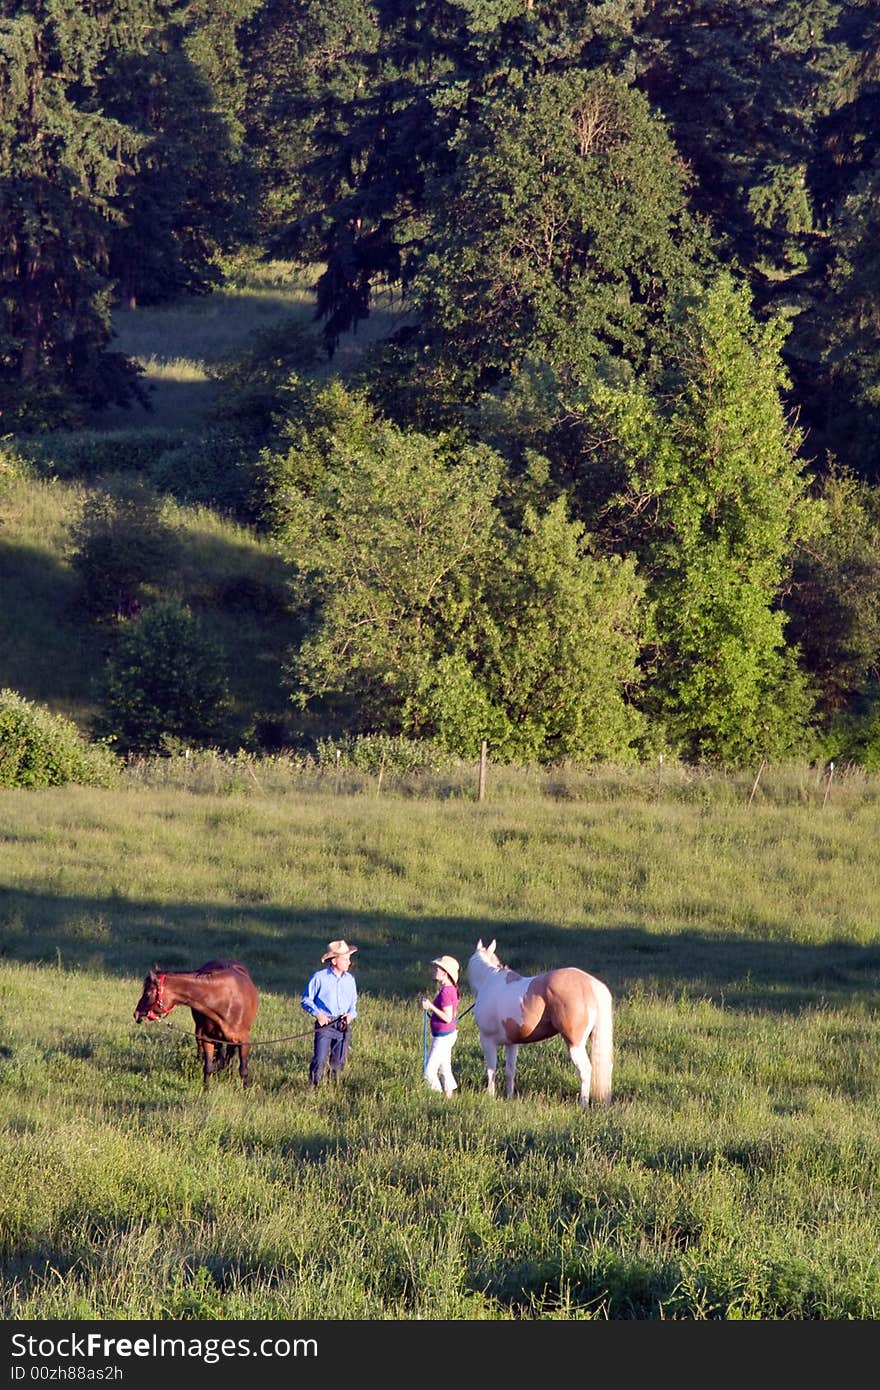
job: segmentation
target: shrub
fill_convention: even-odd
[[[172,549],[172,534],[162,521],[162,502],[147,483],[136,477],[120,475],[103,480],[103,486],[86,497],[80,517],[71,529],[72,563],[82,582],[84,606],[91,615],[97,618],[134,616],[140,609],[146,583],[166,577]]]
[[[281,321],[257,330],[251,336],[245,350],[213,366],[210,375],[219,383],[221,394],[216,414],[219,419],[234,421],[247,429],[250,435],[263,437],[270,432],[287,387],[296,384],[300,375],[312,371],[318,363],[319,346],[314,335],[294,315]]]
[[[246,523],[254,519],[253,495],[255,468],[248,443],[233,432],[216,429],[198,437],[188,435],[180,437],[177,443],[165,449],[150,468],[150,479],[159,492],[171,496],[184,505],[198,505],[214,508]]]
[[[122,625],[115,650],[108,661],[103,676],[101,730],[122,753],[149,754],[168,748],[177,740],[185,744],[206,744],[219,737],[229,705],[229,693],[220,650],[204,636],[196,618],[187,607],[171,600],[153,604],[138,620]]]
[[[28,478],[32,476],[33,469],[29,460],[12,441],[11,437],[0,438],[0,485],[5,480],[11,479]]]
[[[116,760],[107,748],[88,744],[73,723],[28,700],[9,688],[0,691],[0,786],[35,787],[59,785],[70,783],[105,786],[112,783],[116,774]]]

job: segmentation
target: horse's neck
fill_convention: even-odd
[[[491,972],[484,982],[490,989],[499,991],[503,993],[512,990],[524,991],[533,977],[524,976],[505,967],[501,966]]]
[[[189,973],[170,973],[166,974],[163,985],[164,994],[166,999],[173,995],[175,1004],[190,1004],[193,998],[194,983],[197,977],[194,971]]]
[[[468,972],[469,978],[474,988],[478,988],[494,975],[495,971],[493,967],[478,958],[472,965],[471,969]]]
[[[476,983],[477,987],[493,982],[501,984],[521,979],[522,977],[501,964],[495,965],[479,959],[477,972],[478,976]]]

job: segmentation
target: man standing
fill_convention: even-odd
[[[347,944],[344,940],[330,941],[322,960],[322,968],[311,976],[301,997],[301,1007],[315,1019],[314,1048],[309,1070],[309,1085],[317,1088],[329,1059],[331,1075],[337,1076],[344,1069],[347,1059],[350,1037],[350,1026],[357,1015],[357,990],[354,978],[350,974],[351,956],[358,948]]]

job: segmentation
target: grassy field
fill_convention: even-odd
[[[211,791],[202,766],[188,785],[152,785],[144,772],[118,791],[71,789],[0,795],[0,983],[4,1040],[0,1050],[2,1313],[7,1318],[168,1319],[295,1318],[447,1319],[874,1319],[880,1316],[880,1129],[878,1125],[880,945],[875,783],[857,778],[825,799],[814,774],[766,782],[749,805],[749,778],[735,785],[673,773],[657,794],[622,775],[491,776],[485,803],[467,786],[441,788],[287,777],[269,767],[256,778],[217,774]],[[473,1017],[463,1018],[455,1057],[461,1092],[448,1103],[422,1085],[423,1023],[417,1004],[438,950],[466,959],[478,938],[494,937],[506,963],[526,974],[563,962],[588,968],[609,983],[616,1000],[615,1100],[606,1110],[578,1110],[574,1069],[557,1040],[521,1050],[514,1101],[488,1099]],[[150,1028],[131,1019],[148,966],[189,967],[220,954],[243,958],[261,990],[248,1093],[227,1073],[203,1096],[188,1012]],[[312,1094],[305,1085],[310,1042],[297,997],[329,938],[354,940],[361,1008],[344,1083]]]
[[[184,297],[170,305],[116,312],[113,348],[141,364],[150,408],[107,409],[94,422],[106,428],[139,426],[196,429],[203,425],[216,398],[216,388],[210,373],[213,366],[246,347],[255,332],[285,324],[316,333],[313,288],[319,269],[279,260],[247,263],[229,272],[220,288],[208,295]],[[328,369],[343,376],[358,363],[365,345],[386,335],[402,311],[391,292],[379,296],[369,321],[343,336],[330,364],[319,365],[317,375]]]
[[[0,1312],[7,1319],[314,1319],[524,1319],[875,1319],[880,1316],[880,1128],[878,1118],[880,944],[876,830],[880,780],[849,769],[832,784],[818,769],[752,770],[725,778],[682,768],[489,770],[488,800],[477,802],[475,766],[410,777],[299,767],[294,759],[230,757],[211,752],[132,765],[118,790],[0,791]],[[606,1110],[579,1111],[574,1070],[558,1041],[521,1050],[514,1101],[489,1101],[473,1017],[463,1017],[454,1063],[462,1088],[448,1104],[422,1084],[423,1016],[417,1005],[438,951],[467,959],[477,939],[495,937],[503,960],[523,974],[574,963],[604,978],[616,997],[615,1101]],[[107,638],[79,620],[67,536],[84,494],[80,482],[7,477],[0,492],[0,666],[5,684],[88,727]],[[310,319],[309,283],[292,266],[247,267],[212,297],[118,316],[118,346],[143,363],[155,409],[95,423],[199,432],[210,417],[212,365],[265,325]],[[206,511],[167,504],[181,546],[169,587],[193,607],[228,654],[239,735],[259,716],[282,722],[287,703],[280,670],[292,637],[283,605],[241,609],[248,597],[284,592],[278,559],[260,539]],[[243,958],[261,990],[248,1093],[226,1073],[203,1095],[188,1013],[179,1010],[166,1025],[136,1026],[131,1016],[148,967],[192,968],[217,955]],[[331,937],[354,940],[361,1009],[344,1083],[312,1094],[305,1085],[311,1038],[297,998]],[[332,369],[355,364],[366,337],[344,341]]]

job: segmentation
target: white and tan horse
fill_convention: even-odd
[[[518,1046],[561,1035],[580,1078],[579,1104],[587,1106],[591,1099],[600,1105],[610,1101],[613,1058],[613,1025],[612,996],[605,983],[575,967],[556,968],[536,976],[522,976],[502,965],[495,953],[496,941],[486,946],[479,940],[467,967],[467,979],[476,997],[474,1013],[487,1070],[488,1093],[494,1095],[499,1046],[505,1048],[506,1096],[513,1096]]]

